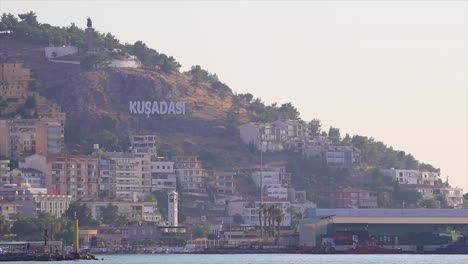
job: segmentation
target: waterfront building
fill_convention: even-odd
[[[259,198],[245,198],[237,200],[230,201],[228,204],[228,212],[229,216],[240,215],[242,218],[244,224],[248,226],[259,226],[259,211],[262,200],[258,197]],[[268,205],[272,204],[282,209],[285,214],[285,217],[279,226],[285,227],[289,227],[291,224],[291,217],[289,212],[288,214],[288,209],[291,204],[288,200],[284,199],[280,199],[271,197],[263,197],[263,203]]]
[[[46,213],[49,215],[56,217],[62,217],[66,210],[67,210],[72,199],[72,195],[61,195],[49,194],[46,188],[36,188],[26,183],[20,184],[22,185],[10,184],[0,186],[0,196],[3,200],[13,202],[21,206],[17,209],[24,217],[36,217],[38,212]]]
[[[89,208],[91,212],[91,216],[95,219],[100,219],[102,211],[105,208],[110,204],[114,206],[117,206],[119,215],[124,217],[130,221],[143,221],[157,223],[161,222],[161,217],[157,210],[157,204],[154,202],[139,202],[129,201],[110,199],[83,199],[80,203],[85,205]]]

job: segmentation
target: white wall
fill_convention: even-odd
[[[51,59],[67,55],[74,54],[78,52],[78,48],[74,46],[66,46],[62,47],[45,47],[45,56],[47,59]],[[55,56],[52,55],[57,55]]]

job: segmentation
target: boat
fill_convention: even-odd
[[[398,254],[402,253],[402,249],[397,247],[385,247],[381,245],[377,245],[374,240],[368,240],[362,244],[356,243],[353,247],[346,250],[344,252],[348,254]]]

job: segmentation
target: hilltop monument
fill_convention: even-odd
[[[88,17],[87,22],[87,27],[85,31],[86,36],[86,40],[87,52],[94,52],[94,38],[95,32],[94,34],[94,29],[92,26],[92,21],[90,17]]]

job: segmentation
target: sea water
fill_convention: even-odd
[[[221,255],[209,254],[205,255],[197,254],[154,254],[152,255],[97,255],[99,261],[88,261],[84,260],[79,262],[83,264],[89,263],[92,264],[180,264],[274,264],[278,263],[291,264],[388,264],[468,264],[468,255],[320,255],[298,254],[225,254]],[[72,263],[76,264],[78,261],[63,261],[57,263],[61,264]],[[45,263],[43,262],[27,262],[33,264]],[[25,263],[23,262],[8,262],[11,263]]]

